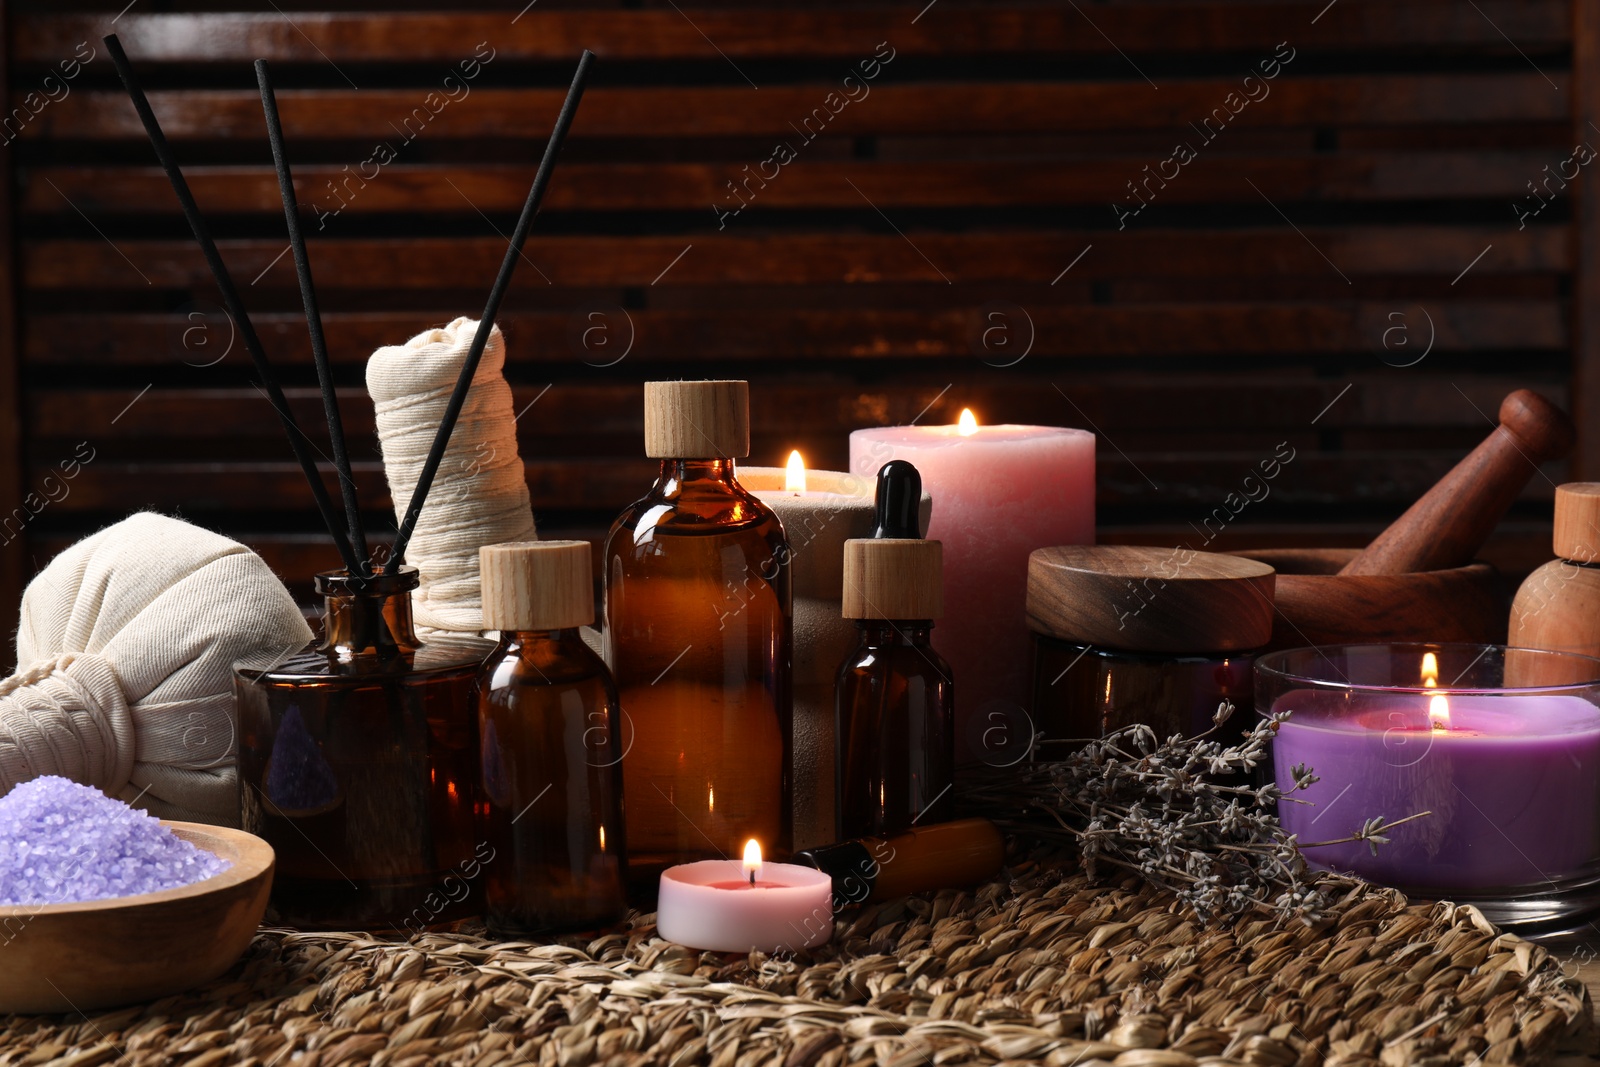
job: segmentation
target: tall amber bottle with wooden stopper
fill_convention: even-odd
[[[482,756],[481,795],[487,817],[487,887],[485,917],[491,933],[505,937],[539,936],[564,931],[595,929],[621,919],[626,909],[623,872],[624,836],[621,727],[616,687],[602,660],[583,642],[578,628],[594,621],[591,549],[584,540],[505,543],[479,549],[484,625],[500,632],[500,641],[479,672],[479,722]]]
[[[629,884],[634,903],[646,906],[654,901],[659,873],[672,864],[711,858],[737,858],[752,837],[768,855],[785,856],[791,844],[791,597],[788,543],[777,515],[737,482],[734,462],[749,450],[748,387],[745,381],[677,381],[645,383],[645,439],[647,455],[660,460],[659,476],[649,492],[615,520],[604,551],[604,648],[618,684],[624,718]]]
[[[950,667],[931,647],[932,620],[942,614],[942,543],[916,538],[916,504],[922,487],[914,466],[894,460],[880,471],[878,491],[879,537],[845,542],[842,615],[858,620],[858,648],[841,664],[836,689],[836,818],[839,840],[904,832],[916,822],[936,822],[949,818],[954,771],[954,690]],[[895,513],[908,517],[896,524]]]
[[[1559,486],[1555,495],[1553,548],[1558,558],[1533,571],[1522,584],[1513,601],[1508,630],[1508,645],[1600,656],[1600,483],[1570,483]]]

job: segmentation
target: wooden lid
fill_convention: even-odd
[[[934,540],[910,539],[867,538],[847,540],[844,546],[844,571],[841,614],[843,618],[903,620],[933,619],[942,615],[942,543]]]
[[[1267,644],[1272,632],[1275,571],[1271,566],[1252,559],[1190,550],[1124,546],[1063,546],[1037,550],[1030,555],[1026,605],[1029,627],[1037,632],[1075,643],[1147,652],[1200,654],[1255,649]]]
[[[1553,541],[1555,554],[1563,559],[1586,563],[1600,562],[1600,483],[1567,483],[1557,487],[1555,496]]]
[[[743,458],[749,454],[748,382],[741,380],[645,382],[645,451],[650,458]]]
[[[591,624],[594,620],[591,551],[588,541],[546,541],[505,543],[480,547],[480,572],[484,628],[503,631],[532,631],[562,629]]]

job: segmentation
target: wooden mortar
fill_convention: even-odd
[[[1270,565],[1277,571],[1273,628],[1268,649],[1369,642],[1452,642],[1501,643],[1507,626],[1498,574],[1490,565],[1480,562],[1438,570],[1397,574],[1345,575],[1339,571],[1362,552],[1356,548],[1292,548],[1241,551],[1237,553]]]
[[[1499,409],[1499,423],[1487,437],[1365,549],[1307,549],[1251,550],[1238,553],[1271,565],[1277,570],[1276,609],[1270,649],[1367,642],[1504,642],[1506,620],[1498,575],[1491,566],[1473,559],[1540,463],[1564,456],[1574,441],[1574,428],[1564,412],[1528,389],[1509,393]]]

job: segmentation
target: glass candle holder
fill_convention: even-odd
[[[1273,769],[1278,787],[1290,791],[1296,766],[1308,766],[1320,780],[1279,803],[1280,820],[1313,864],[1400,889],[1411,896],[1475,904],[1494,923],[1527,934],[1557,934],[1600,909],[1600,660],[1575,654],[1485,645],[1385,644],[1332,646],[1270,653],[1256,661],[1256,708],[1261,714],[1290,715],[1279,725],[1273,747]],[[1418,816],[1384,831],[1385,844],[1350,839],[1373,818],[1393,823]]]

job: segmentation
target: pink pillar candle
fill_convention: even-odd
[[[812,868],[780,863],[757,862],[729,860],[706,860],[670,867],[660,875],[656,929],[663,938],[696,949],[725,952],[765,952],[794,951],[827,943],[832,933],[832,877]]]
[[[945,615],[934,626],[932,643],[952,668],[956,698],[958,762],[1015,762],[1031,734],[1030,638],[1025,615],[1028,557],[1036,548],[1095,543],[1095,436],[1087,431],[1057,427],[1010,425],[966,427],[950,426],[865,428],[851,433],[851,471],[870,480],[889,459],[913,462],[934,502],[926,537],[943,542]]]

